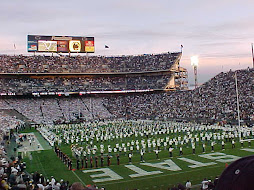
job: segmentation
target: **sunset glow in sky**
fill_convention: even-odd
[[[116,55],[137,54],[156,53],[180,51],[181,43],[183,46],[183,55],[181,61],[181,66],[187,68],[189,73],[189,82],[193,84],[193,71],[190,60],[191,56],[195,55],[199,56],[198,75],[199,83],[203,83],[222,71],[226,71],[245,68],[252,67],[251,49],[251,45],[254,41],[254,13],[253,9],[254,5],[254,0],[215,0],[211,1],[199,0],[182,0],[174,1],[158,0],[154,1],[150,0],[130,0],[126,1],[112,0],[95,0],[91,1],[83,0],[54,0],[56,1],[47,0],[39,1],[29,0],[0,1],[0,54],[14,54],[14,43],[16,46],[15,54],[27,54],[26,41],[28,34],[49,35],[64,35],[95,36],[95,55]],[[104,48],[105,44],[109,46],[109,50]]]

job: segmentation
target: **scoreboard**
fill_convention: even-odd
[[[46,52],[67,53],[93,53],[95,52],[94,43],[94,37],[71,36],[50,36],[32,35],[28,35],[27,38],[27,48],[28,52]]]

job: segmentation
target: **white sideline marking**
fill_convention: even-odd
[[[82,181],[80,177],[78,177],[78,176],[72,169],[72,172],[79,180],[85,187],[87,185],[83,182],[85,181]]]

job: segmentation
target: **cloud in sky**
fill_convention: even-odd
[[[248,0],[216,0],[212,1],[196,0],[167,1],[163,0],[151,1],[153,0],[134,0],[124,1],[110,0],[106,1],[98,0],[91,1],[83,0],[77,0],[71,1],[63,0],[49,1],[51,0],[37,1],[27,0],[25,1],[13,0],[1,2],[0,11],[0,21],[1,25],[0,36],[0,53],[13,54],[13,44],[15,43],[17,48],[16,53],[27,54],[26,49],[26,34],[54,35],[72,35],[95,36],[96,55],[142,54],[143,53],[158,53],[172,51],[180,51],[180,45],[184,44],[184,50],[181,62],[181,65],[189,70],[190,82],[192,79],[192,69],[190,65],[190,56],[197,55],[200,57],[200,66],[199,71],[201,84],[222,70],[225,71],[232,69],[245,68],[252,65],[251,58],[250,45],[253,41],[254,27],[252,22],[254,18],[254,12],[252,8],[254,5],[254,1]],[[109,49],[104,48],[105,44],[110,45]]]

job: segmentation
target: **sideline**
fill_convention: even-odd
[[[42,170],[42,171],[45,175],[46,178],[49,179],[47,173],[45,171],[44,167],[41,162],[39,156],[35,155],[34,154],[34,158],[37,160],[38,160],[40,166],[39,167],[41,166]],[[32,155],[32,154],[31,153],[31,155]]]
[[[72,172],[79,180],[85,187],[87,185],[84,183],[85,182],[81,180],[79,176],[78,178],[78,176],[72,169]]]

